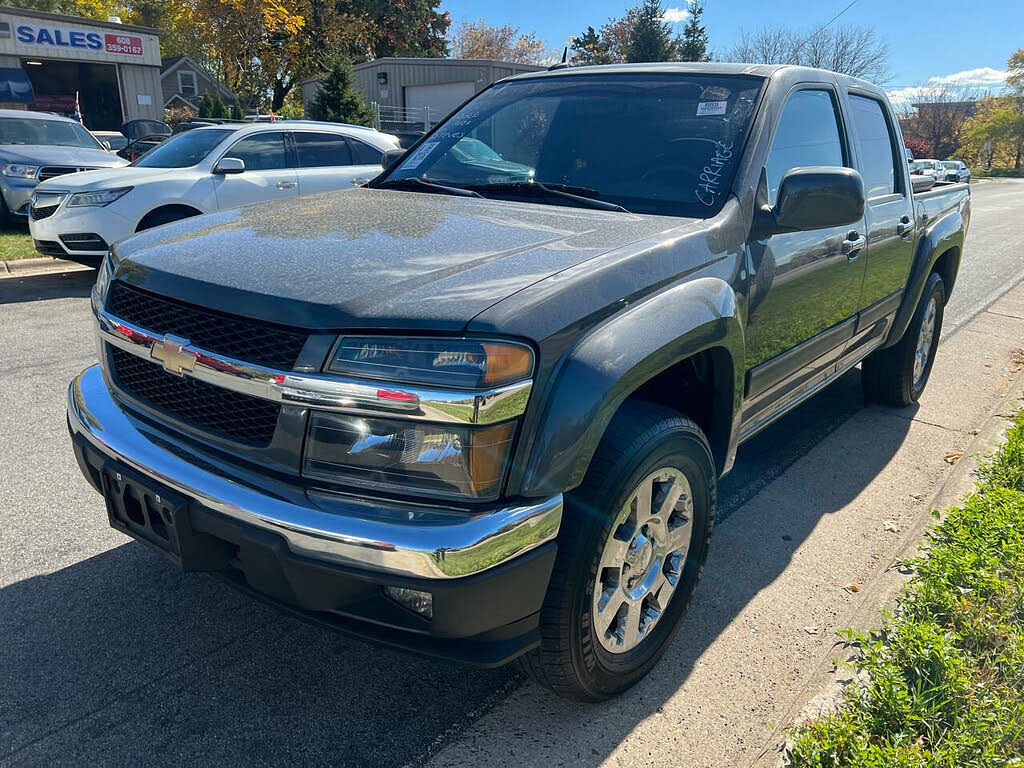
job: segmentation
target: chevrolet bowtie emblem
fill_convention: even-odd
[[[151,349],[151,357],[161,362],[165,371],[181,377],[185,371],[192,372],[197,361],[198,355],[195,351],[188,349],[190,342],[186,339],[166,334],[162,340],[154,343]]]

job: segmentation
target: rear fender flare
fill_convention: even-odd
[[[962,252],[966,223],[960,210],[954,210],[934,222],[918,240],[915,258],[911,270],[903,300],[894,320],[886,345],[890,346],[898,342],[905,332],[921,297],[925,284],[939,257],[951,249]],[[948,299],[953,285],[948,285],[945,290]]]
[[[613,415],[630,394],[665,369],[711,347],[726,350],[728,362],[724,376],[716,361],[715,386],[716,410],[724,406],[728,423],[720,440],[712,438],[721,472],[727,469],[734,454],[743,387],[744,336],[737,309],[737,299],[729,284],[718,278],[706,277],[678,284],[621,311],[597,327],[569,351],[553,372],[541,413],[534,430],[521,478],[520,492],[527,496],[550,494],[565,491],[579,485]]]

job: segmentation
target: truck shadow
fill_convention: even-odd
[[[96,270],[86,268],[76,269],[63,272],[52,272],[23,276],[14,275],[0,279],[0,305],[72,297],[88,298],[92,288],[96,281]]]
[[[52,573],[14,582],[0,592],[0,763],[23,765],[137,764],[398,766],[419,763],[519,687],[522,680],[512,670],[477,670],[373,647],[300,622],[254,602],[207,575],[182,576],[143,545],[132,542]],[[857,463],[837,469],[825,492],[810,494],[762,519],[761,529],[747,536],[723,526],[703,583],[671,649],[651,676],[617,702],[594,706],[575,705],[528,686],[510,701],[511,720],[504,720],[506,761],[524,765],[556,764],[567,740],[588,745],[587,751],[573,751],[569,764],[598,765],[641,720],[656,712],[690,675],[705,650],[758,592],[777,578],[821,518],[838,510],[865,487],[891,458],[905,435],[896,427],[873,434]],[[825,400],[800,408],[744,447],[736,473],[723,484],[722,516],[726,518],[784,468],[860,407],[856,374],[839,382]],[[96,527],[106,525],[102,503],[82,490]]]

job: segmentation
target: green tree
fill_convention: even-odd
[[[234,120],[242,120],[244,117],[242,110],[237,102],[233,102],[229,108],[229,117]]]
[[[580,65],[591,65],[612,63],[614,59],[610,51],[609,43],[592,26],[588,26],[587,31],[581,35],[572,37],[570,47],[574,53],[573,62]]]
[[[441,0],[336,0],[336,11],[344,16],[367,20],[371,29],[367,48],[362,53],[362,58],[399,57],[446,57],[449,51],[446,36],[452,21],[449,12],[440,10]],[[361,52],[349,51],[354,57]]]
[[[679,61],[694,62],[705,62],[711,59],[708,49],[708,37],[706,26],[700,23],[704,9],[703,3],[698,0],[691,5],[689,17],[684,27],[682,34],[677,40],[677,53]]]
[[[210,117],[217,118],[228,118],[228,112],[224,102],[220,94],[218,94],[215,99],[212,100]]]
[[[330,65],[320,82],[317,94],[307,111],[309,117],[315,120],[360,124],[369,126],[373,124],[374,112],[367,107],[361,95],[354,87],[354,75],[349,60],[341,56],[334,56],[331,61]]]
[[[200,97],[198,103],[198,117],[202,118],[205,117],[212,117],[213,103],[210,97],[207,93],[203,93]]]
[[[625,51],[625,57],[627,62],[658,62],[675,60],[677,54],[677,45],[671,34],[671,25],[663,20],[664,11],[660,0],[644,0],[635,10],[629,29],[628,41]]]

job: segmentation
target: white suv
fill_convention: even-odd
[[[128,167],[79,173],[39,184],[33,195],[28,223],[38,251],[96,266],[112,244],[142,230],[192,216],[258,202],[351,187],[354,182],[376,176],[381,171],[383,152],[400,147],[396,137],[367,128],[340,124],[296,121],[242,125],[218,125],[196,128],[169,138]]]

